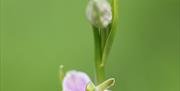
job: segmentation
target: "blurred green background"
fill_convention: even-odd
[[[58,77],[59,73],[59,65],[64,63],[66,71],[67,70],[75,69],[87,72],[93,80],[94,63],[93,34],[90,26],[85,17],[85,10],[88,0],[1,0],[1,11],[0,13],[1,17],[0,32],[1,42],[0,56],[1,54],[0,90],[3,91],[60,91],[59,81]],[[178,12],[178,0],[119,0],[118,4],[119,6],[119,16],[118,29],[108,62],[106,67],[107,77],[116,77],[116,84],[112,91],[179,91],[179,63],[178,42],[179,26],[177,21],[179,20]]]

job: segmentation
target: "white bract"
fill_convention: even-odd
[[[112,20],[112,13],[111,6],[107,0],[89,0],[86,11],[87,18],[91,24],[97,27],[102,27],[104,28],[108,26],[108,24],[110,24]]]

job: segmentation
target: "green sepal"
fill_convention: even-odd
[[[106,90],[111,87],[114,86],[115,82],[115,79],[113,78],[111,78],[103,82],[97,86],[96,86],[91,82],[89,82],[86,86],[86,91],[102,91]]]
[[[91,82],[89,82],[86,86],[86,91],[95,91],[95,85]]]
[[[97,91],[103,91],[113,86],[114,86],[115,82],[115,79],[113,78],[111,78],[107,80],[98,85],[96,88]]]

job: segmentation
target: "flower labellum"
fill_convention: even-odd
[[[86,11],[87,18],[91,24],[97,27],[99,27],[104,28],[108,26],[108,24],[110,24],[112,20],[112,13],[111,6],[107,0],[89,0]]]
[[[63,85],[63,91],[86,91],[86,86],[90,81],[90,79],[86,73],[77,71],[73,70],[75,71],[70,71],[66,73],[65,77],[64,77],[62,85]]]

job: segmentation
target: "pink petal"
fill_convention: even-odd
[[[63,91],[85,91],[87,83],[91,81],[90,80],[87,74],[83,72],[75,71],[76,70],[67,72],[64,78],[63,83]]]

